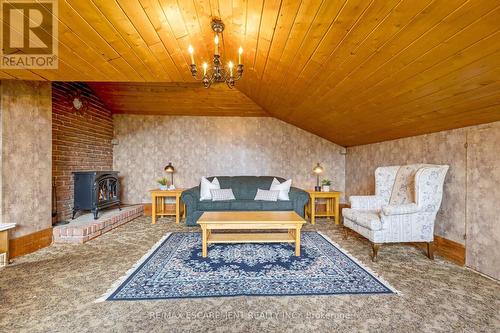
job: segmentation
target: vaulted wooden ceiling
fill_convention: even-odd
[[[71,81],[156,82],[193,82],[189,69],[188,44],[194,45],[197,64],[209,60],[213,51],[213,36],[210,26],[211,17],[220,17],[226,25],[221,46],[225,60],[236,59],[236,50],[241,45],[244,49],[245,74],[236,87],[271,115],[345,146],[362,144],[500,120],[500,5],[499,1],[434,0],[304,0],[300,1],[260,0],[60,0],[59,5],[59,47],[60,65],[58,70],[6,70],[0,73],[0,78],[37,79]],[[100,96],[119,112],[141,112],[142,107],[134,108],[108,101],[114,94],[108,91]],[[150,103],[152,99],[141,98],[143,106]]]

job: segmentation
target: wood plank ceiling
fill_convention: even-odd
[[[225,85],[215,85],[210,89],[206,89],[197,82],[181,83],[98,83],[90,82],[89,85],[92,89],[106,104],[114,113],[127,114],[194,116],[243,116],[262,117],[270,115],[239,90],[229,88]]]
[[[500,120],[500,5],[499,1],[459,0],[306,0],[299,1],[271,0],[59,0],[59,16],[60,66],[58,70],[6,70],[0,73],[1,78],[60,80],[65,81],[164,82],[193,82],[189,70],[188,44],[194,45],[196,62],[208,61],[213,51],[213,36],[209,24],[212,17],[221,17],[226,26],[222,41],[222,53],[226,60],[236,59],[236,50],[241,45],[244,49],[245,75],[236,87],[271,115],[344,146],[351,146]],[[141,113],[148,103],[156,103],[150,108],[161,113],[168,113],[170,103],[162,110],[157,101],[146,97],[133,108],[111,99],[116,95],[108,90],[100,96],[119,112]],[[175,101],[175,95],[171,93],[167,99]],[[118,91],[128,89],[114,85]],[[103,86],[93,85],[98,92]]]

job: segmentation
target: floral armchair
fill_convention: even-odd
[[[433,259],[434,221],[442,201],[443,185],[449,166],[445,165],[416,164],[412,165],[380,167],[375,170],[375,195],[369,196],[350,196],[351,208],[346,208],[342,210],[344,221],[344,228],[348,228],[367,238],[372,244],[372,260],[376,261],[379,248],[384,243],[415,242],[426,242],[428,258]]]

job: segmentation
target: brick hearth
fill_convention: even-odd
[[[115,209],[104,211],[99,214],[99,219],[94,221],[92,213],[86,214],[78,217],[69,224],[57,226],[53,228],[53,239],[55,243],[84,243],[109,231],[123,224],[143,215],[144,210],[143,205],[136,205],[122,208],[122,210]]]

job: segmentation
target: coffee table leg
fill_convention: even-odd
[[[300,256],[300,239],[301,233],[300,228],[296,228],[295,231],[295,256]]]
[[[207,235],[208,237],[206,227],[203,227],[202,230],[202,257],[206,258],[207,256]]]

